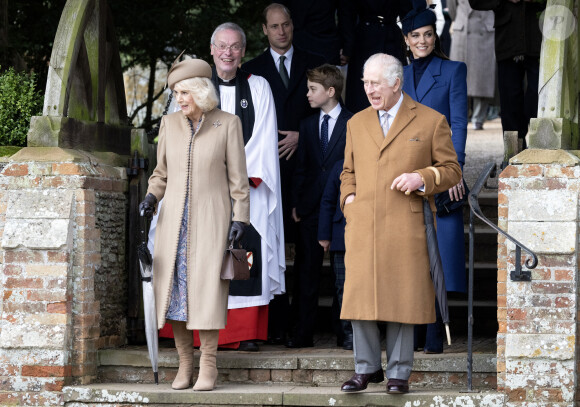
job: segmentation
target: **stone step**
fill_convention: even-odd
[[[218,380],[219,384],[234,383],[279,384],[309,386],[339,386],[353,374],[354,364],[352,351],[347,351],[336,347],[289,350],[282,346],[268,345],[260,345],[261,352],[218,351],[217,362],[219,374]],[[455,343],[454,348],[462,351],[453,353],[446,349],[444,354],[430,355],[416,351],[412,375],[410,379],[415,388],[460,389],[467,387],[467,356],[464,343]],[[153,377],[149,358],[146,348],[134,346],[120,349],[101,349],[98,354],[99,362],[98,381],[102,383],[153,383]],[[496,355],[493,340],[478,340],[476,348],[485,351],[473,354],[473,386],[479,389],[494,390],[496,383]],[[178,365],[178,356],[175,348],[160,348],[159,353],[159,379],[161,383],[170,383],[174,379]],[[194,366],[198,366],[200,353],[196,349]]]
[[[364,391],[356,393],[343,393],[336,387],[311,387],[291,385],[265,384],[222,384],[218,382],[217,388],[210,392],[195,392],[190,389],[177,391],[171,389],[170,384],[129,384],[123,383],[97,384],[81,386],[68,386],[63,389],[65,405],[78,407],[85,406],[144,406],[239,406],[243,405],[254,406],[391,406],[395,407],[418,406],[440,406],[501,407],[507,404],[507,395],[493,391],[473,392],[468,393],[455,390],[435,390],[416,389],[412,385],[409,394],[399,395],[388,395],[385,391],[385,384],[372,384]]]

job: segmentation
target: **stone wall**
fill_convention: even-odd
[[[125,299],[123,279],[125,257],[124,216],[126,183],[124,169],[104,164],[93,156],[79,151],[56,148],[25,148],[11,158],[0,174],[0,236],[2,246],[0,252],[0,405],[59,405],[62,401],[62,387],[69,384],[91,383],[97,376],[97,350],[99,346],[118,342],[125,328],[122,304]],[[104,304],[108,293],[116,302]],[[108,323],[102,324],[104,314]]]
[[[500,176],[499,189],[499,226],[538,255],[539,264],[532,272],[532,282],[516,282],[510,280],[510,271],[515,269],[515,246],[500,235],[498,250],[498,314],[499,330],[497,338],[497,348],[498,390],[506,392],[511,406],[540,405],[561,406],[573,405],[576,395],[576,377],[577,371],[576,350],[578,343],[577,303],[578,299],[578,196],[580,189],[580,170],[578,157],[563,150],[544,152],[543,159],[538,159],[539,150],[527,150],[514,158]],[[529,162],[543,162],[537,165]]]

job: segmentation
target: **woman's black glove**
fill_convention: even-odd
[[[244,234],[245,226],[243,222],[235,221],[233,221],[230,228],[229,235],[228,239],[234,243],[236,243],[242,238]]]
[[[148,193],[144,199],[139,205],[139,210],[142,216],[146,216],[147,218],[151,218],[153,215],[155,211],[155,206],[157,203],[157,199],[152,193]]]

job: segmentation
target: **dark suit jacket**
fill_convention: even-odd
[[[348,2],[351,9],[349,13],[351,17],[345,24],[345,42],[343,54],[350,57],[346,82],[346,94],[345,101],[347,106],[354,114],[370,105],[362,84],[363,66],[365,61],[372,55],[376,53],[386,53],[399,59],[405,66],[404,47],[405,43],[400,29],[397,24],[398,20],[403,18],[412,8],[411,0],[353,0]]]
[[[345,18],[348,14],[348,9],[347,5],[350,0],[282,0],[281,3],[287,6],[291,12],[294,29],[293,43],[305,50],[318,54],[323,55],[328,62],[334,65],[339,65],[340,61],[340,50],[344,47],[345,39],[345,29],[344,31]]]
[[[257,57],[243,64],[241,68],[253,74],[264,77],[269,83],[275,100],[278,128],[280,130],[286,130],[299,131],[300,120],[316,112],[311,108],[306,97],[307,89],[307,85],[306,70],[322,65],[326,62],[323,57],[303,50],[295,46],[291,64],[289,83],[288,89],[285,88],[279,74],[269,48],[263,53]]]
[[[300,127],[300,138],[297,153],[297,161],[293,181],[293,187],[291,201],[292,207],[296,207],[298,217],[318,216],[320,201],[330,172],[335,162],[343,159],[346,139],[346,123],[353,115],[343,107],[332,132],[325,156],[323,158],[320,145],[319,128],[319,122],[320,114],[318,113],[303,120]]]
[[[321,200],[320,205],[318,232],[318,240],[331,240],[330,251],[345,251],[345,245],[344,234],[346,223],[345,218],[340,207],[340,175],[343,169],[344,160],[339,160],[334,165],[330,172]]]

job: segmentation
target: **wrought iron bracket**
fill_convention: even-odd
[[[531,271],[527,270],[522,271],[521,262],[521,247],[516,244],[515,266],[515,270],[510,271],[510,277],[512,281],[528,282],[531,281]],[[527,266],[527,261],[526,264]],[[529,267],[532,268],[534,267]]]
[[[136,176],[139,174],[139,170],[143,169],[143,170],[147,171],[148,167],[148,159],[139,157],[136,149],[132,158],[128,159],[127,175],[130,177]]]

